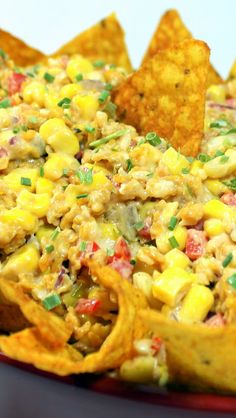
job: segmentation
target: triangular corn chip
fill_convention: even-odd
[[[15,64],[23,67],[33,65],[43,60],[45,56],[43,53],[36,49],[29,46],[24,42],[11,34],[1,29],[0,30],[0,47],[4,52],[8,54],[10,58],[14,61]]]
[[[151,41],[143,59],[143,63],[154,56],[158,51],[164,49],[168,48],[177,43],[184,41],[185,39],[192,38],[192,34],[191,33],[184,24],[179,14],[176,10],[168,10],[162,17],[151,40]],[[215,84],[219,84],[224,82],[211,64],[209,68],[208,81],[208,86]]]
[[[153,58],[149,60],[136,72],[131,75],[114,93],[113,99],[118,107],[118,116],[126,123],[133,125],[141,135],[153,131],[165,138],[178,150],[187,155],[197,156],[203,135],[206,86],[209,62],[209,48],[204,42],[190,39],[172,47],[158,52]]]
[[[228,79],[231,79],[236,78],[236,60],[235,60],[230,70],[229,74]]]
[[[144,310],[139,312],[141,318],[154,333],[164,340],[167,352],[167,360],[171,376],[174,381],[201,388],[213,388],[219,390],[236,392],[236,365],[235,358],[236,336],[236,325],[230,325],[212,328],[206,325],[193,325],[178,323],[165,317],[156,311],[150,310]]]
[[[17,360],[32,364],[41,369],[63,375],[74,373],[93,372],[107,370],[121,365],[123,361],[129,358],[134,354],[133,340],[142,338],[146,331],[146,324],[142,322],[137,313],[139,309],[145,309],[147,306],[146,300],[142,293],[135,289],[129,282],[125,280],[114,270],[108,267],[101,267],[89,262],[90,271],[99,284],[111,290],[117,295],[119,310],[115,324],[110,334],[105,341],[98,352],[88,355],[83,358],[80,353],[67,343],[55,345],[42,331],[44,328],[44,318],[48,317],[48,327],[51,327],[51,332],[59,333],[58,325],[50,315],[56,315],[45,311],[42,316],[42,325],[36,314],[32,310],[32,317],[35,319],[30,321],[37,326],[29,328],[9,336],[0,336],[0,346],[3,352],[10,357]],[[19,285],[9,282],[6,285],[6,280],[3,278],[0,282],[6,298],[16,301],[16,288],[20,295]],[[19,301],[19,305],[25,316],[29,314],[29,309],[30,303],[37,303],[30,299],[27,303],[29,308],[25,308],[22,303],[22,294]],[[56,318],[62,322],[62,328],[66,326],[60,318]]]
[[[71,55],[78,53],[91,60],[103,60],[107,63],[116,65],[124,68],[129,72],[131,72],[132,68],[127,49],[124,38],[124,32],[114,13],[90,28],[81,33],[76,37],[60,48],[53,54],[55,56],[65,54]]]

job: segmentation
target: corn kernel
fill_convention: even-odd
[[[10,279],[17,279],[18,275],[22,273],[34,273],[37,269],[40,256],[39,257],[39,252],[36,247],[32,244],[26,244],[15,252],[12,256],[11,254],[7,260],[7,261],[2,270],[4,276]]]
[[[49,119],[40,126],[39,133],[43,140],[46,141],[49,136],[50,136],[59,130],[65,127],[65,123],[63,119],[59,118],[52,118],[50,119]]]
[[[205,184],[211,193],[217,196],[221,195],[222,194],[228,190],[226,186],[221,182],[218,180],[206,180],[204,184]]]
[[[78,55],[74,55],[69,61],[67,65],[66,71],[69,77],[73,82],[76,81],[76,76],[80,73],[82,73],[84,75],[94,70],[92,63],[90,61],[83,57]]]
[[[79,168],[79,164],[77,160],[71,156],[67,154],[63,153],[53,153],[48,156],[49,157],[44,165],[44,173],[45,177],[53,181],[59,179],[63,174],[63,169],[74,170],[78,170]]]
[[[62,98],[66,97],[71,98],[77,94],[82,90],[82,88],[79,84],[71,83],[63,86],[60,91],[60,97]]]
[[[51,181],[45,178],[41,177],[40,176],[37,180],[36,185],[36,193],[38,194],[45,193],[49,193],[47,194],[51,195],[54,188],[54,183]]]
[[[184,269],[177,267],[172,267],[168,268],[162,273],[156,276],[154,271],[154,279],[152,288],[153,296],[164,303],[165,303],[171,307],[174,307],[181,299],[191,286],[192,280],[191,276]]]
[[[44,85],[41,83],[37,81],[33,81],[25,85],[23,92],[23,96],[24,102],[29,103],[27,104],[36,103],[41,107],[44,106],[44,102],[46,90]]]
[[[203,167],[203,163],[199,160],[194,160],[191,166],[190,173],[190,174],[195,176],[199,174],[199,170]]]
[[[37,225],[37,219],[30,211],[17,208],[13,208],[13,209],[2,211],[0,214],[0,222],[13,224],[17,224],[18,225],[27,231],[34,231]]]
[[[220,234],[224,232],[224,229],[222,221],[219,219],[212,218],[207,220],[204,223],[204,231],[206,232],[207,236],[211,238]]]
[[[207,218],[214,218],[222,220],[224,217],[224,216],[226,213],[233,214],[233,210],[225,204],[219,200],[215,199],[213,199],[209,201],[203,206],[204,216]]]
[[[226,90],[225,85],[212,85],[208,88],[207,93],[207,99],[218,103],[222,103],[225,101],[226,95]]]
[[[120,233],[115,224],[111,223],[99,223],[99,227],[101,235],[101,238],[104,239],[117,240],[117,239],[120,235]]]
[[[182,169],[191,167],[189,162],[184,156],[177,152],[174,148],[170,147],[164,153],[161,161],[167,166],[169,170],[173,175],[177,175],[182,173]]]
[[[190,260],[187,256],[186,254],[176,248],[174,248],[165,255],[165,261],[166,267],[179,267],[185,269],[189,266],[190,262]]]
[[[42,239],[45,238],[50,239],[51,236],[55,228],[54,228],[50,226],[44,226],[46,225],[39,227],[38,231],[36,232],[36,236],[39,242],[41,243]]]
[[[0,109],[0,128],[5,128],[9,127],[11,123],[11,119],[10,115],[6,109]]]
[[[183,301],[183,304],[178,314],[178,317],[180,321],[191,323],[203,321],[206,317],[209,311],[212,307],[214,302],[214,298],[212,292],[208,287],[202,285],[194,284],[191,288],[186,296]]]
[[[39,131],[41,136],[45,141],[48,144],[52,147],[55,152],[64,152],[69,154],[74,155],[79,151],[79,143],[77,138],[75,134],[67,127],[62,119],[57,118],[53,118],[48,120],[41,126]]]
[[[25,209],[29,208],[30,212],[37,216],[38,218],[46,216],[47,213],[49,208],[50,202],[50,198],[48,194],[47,193],[39,194],[34,194],[26,190],[22,190],[24,191],[21,191],[17,198],[17,202],[18,206],[24,209]]]
[[[8,187],[13,190],[17,192],[21,190],[26,189],[29,191],[33,192],[35,189],[37,179],[39,174],[38,175],[38,170],[34,168],[17,168],[13,170],[10,173],[5,176],[4,175],[4,180]],[[30,179],[30,185],[27,186],[21,183],[21,178],[25,178]]]
[[[153,281],[152,276],[147,273],[143,272],[138,272],[133,274],[133,282],[134,286],[141,290],[147,298],[149,300],[150,298],[151,300],[153,296],[152,293],[152,285]]]
[[[122,363],[120,370],[120,376],[122,380],[140,383],[143,383],[152,381],[154,377],[154,373],[155,361],[154,357],[150,356],[140,356],[134,358],[130,360],[126,360],[126,361]]]
[[[95,96],[87,95],[85,96],[77,95],[73,98],[73,102],[78,106],[80,111],[80,115],[82,119],[90,121],[94,119],[97,111],[99,107],[99,103],[97,98]]]
[[[51,111],[50,114],[51,116],[60,118],[63,114],[63,109],[57,105],[60,100],[60,97],[55,94],[51,93],[46,93],[45,96],[44,105],[45,103],[45,108],[49,109]]]

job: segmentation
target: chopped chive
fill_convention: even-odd
[[[109,68],[111,69],[115,69],[116,68],[116,64],[112,63],[113,64],[110,64]]]
[[[133,167],[133,165],[131,159],[129,159],[125,162],[127,163],[127,171],[129,172]]]
[[[98,100],[100,103],[104,103],[110,95],[110,92],[106,90],[103,90],[100,95],[99,94]]]
[[[93,62],[94,67],[96,68],[100,68],[104,67],[105,63],[103,60],[95,60],[97,61]]]
[[[236,289],[236,273],[234,273],[234,274],[229,277],[228,277],[226,281],[235,289]]]
[[[110,90],[109,91],[113,89],[113,85],[110,83],[106,83],[105,86],[106,90]]]
[[[225,155],[223,154],[225,153],[219,150],[217,150],[214,157],[216,158],[217,157]]]
[[[47,72],[44,73],[44,78],[48,83],[52,83],[55,79],[55,77],[51,74]]]
[[[224,135],[235,134],[236,132],[236,128],[233,128],[224,133]]]
[[[48,254],[54,251],[54,246],[52,245],[47,245],[46,244],[45,249]]]
[[[31,186],[32,184],[31,179],[27,177],[21,177],[21,185],[27,186]]]
[[[20,127],[17,127],[13,128],[13,133],[16,134],[20,132]]]
[[[194,157],[188,156],[186,157],[189,162],[192,163],[194,161]]]
[[[236,191],[236,178],[232,178],[234,179],[230,179],[229,181],[223,181],[222,183],[232,190],[235,191]]]
[[[80,246],[80,251],[85,251],[87,247],[87,242],[85,241],[81,241]]]
[[[151,145],[156,146],[160,144],[161,144],[161,140],[159,136],[154,132],[151,132],[147,133],[145,137],[146,141],[150,143]]]
[[[8,98],[5,99],[0,102],[0,108],[7,108],[11,107],[11,103],[10,99],[6,99]]]
[[[86,193],[82,194],[80,194],[75,197],[78,199],[89,197],[88,196],[88,194]]]
[[[57,306],[61,305],[61,300],[60,296],[56,294],[53,294],[45,298],[42,302],[44,307],[48,310],[50,310],[56,307]]]
[[[34,116],[32,116],[28,118],[28,122],[34,124],[38,123],[38,118]]]
[[[83,74],[82,73],[78,73],[75,78],[77,79],[75,80],[79,82],[83,80]]]
[[[223,155],[220,159],[220,163],[224,164],[229,160],[229,156]]]
[[[205,163],[211,160],[211,157],[209,155],[205,154],[201,153],[203,154],[199,154],[198,157],[198,159],[203,163]]]
[[[135,265],[136,264],[136,260],[135,259],[131,259],[130,262],[131,265]]]
[[[28,130],[28,127],[27,126],[23,124],[23,125],[20,126],[20,129],[25,132],[29,131]]]
[[[109,118],[114,118],[116,111],[117,107],[113,102],[109,101],[105,106],[106,107],[102,110],[107,113]]]
[[[80,183],[83,183],[88,185],[93,183],[93,170],[91,169],[87,170],[89,171],[79,170],[76,173],[77,177],[79,177],[80,181]]]
[[[85,128],[85,131],[89,133],[94,133],[95,132],[95,128],[89,125],[88,124]]]
[[[145,224],[141,221],[134,223],[134,225],[133,225],[136,230],[139,231],[142,229],[143,229],[144,225]]]
[[[182,169],[182,174],[189,174],[190,170],[190,169],[186,167]]]
[[[224,268],[228,266],[231,262],[233,258],[233,254],[230,252],[225,258],[222,263],[222,265]]]
[[[70,108],[71,100],[71,99],[66,97],[64,98],[56,104],[59,105],[57,106],[64,108],[62,109],[66,109]]]
[[[172,216],[170,219],[169,225],[168,228],[171,232],[172,231],[174,230],[178,220],[177,219],[175,216]]]
[[[223,119],[218,119],[220,120],[217,120],[213,122],[210,124],[210,128],[221,128],[226,127],[230,124],[229,123],[227,120]]]
[[[174,236],[173,236],[168,239],[170,244],[172,248],[177,248],[179,247],[179,243],[178,242]]]
[[[79,128],[73,128],[74,132],[76,133],[80,133],[83,131]]]
[[[62,175],[63,177],[67,177],[69,172],[69,169],[65,168],[62,170]]]
[[[110,141],[110,140],[118,138],[124,135],[129,132],[129,129],[124,129],[114,132],[114,133],[100,139],[92,142],[89,145],[90,148],[96,148]]]
[[[40,177],[44,177],[44,168],[42,165],[39,170],[39,175]]]
[[[57,227],[52,233],[50,237],[52,239],[50,240],[55,240],[61,231],[59,227]]]

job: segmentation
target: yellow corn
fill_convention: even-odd
[[[0,214],[0,222],[13,224],[17,224],[18,225],[27,231],[34,231],[37,225],[37,219],[30,211],[17,208],[13,208],[13,209],[2,211]]]
[[[154,373],[155,361],[154,357],[150,356],[140,356],[130,360],[126,360],[122,365],[120,369],[120,376],[123,380],[127,381],[143,383],[152,381],[154,377]]]
[[[222,103],[225,101],[226,95],[226,89],[224,85],[212,85],[208,88],[207,93],[207,97],[208,99],[218,103]]]
[[[36,103],[42,107],[44,104],[45,95],[46,91],[45,86],[40,82],[36,81],[32,81],[25,86],[23,90],[23,96],[24,102],[29,103],[27,104]]]
[[[222,221],[219,219],[212,218],[207,220],[204,223],[204,231],[206,232],[207,236],[211,238],[220,234],[224,232],[224,229]]]
[[[67,84],[61,88],[60,92],[60,96],[61,98],[68,97],[66,98],[71,98],[77,94],[82,90],[82,86],[78,85],[80,84],[71,83],[69,84]]]
[[[147,273],[143,272],[138,272],[133,274],[133,282],[134,286],[141,290],[147,298],[148,300],[152,299],[153,295],[152,294],[152,285],[153,281],[152,276]]]
[[[4,175],[4,180],[8,187],[16,192],[25,189],[32,192],[35,190],[36,183],[39,173],[38,174],[38,169],[34,168],[17,168],[13,170],[10,173],[5,176]],[[25,178],[30,179],[30,185],[28,186],[21,184],[22,180],[22,178]]]
[[[171,147],[165,151],[162,157],[162,162],[167,166],[169,170],[173,175],[177,175],[182,173],[182,169],[191,167],[189,162],[184,156],[177,152],[174,148]]]
[[[6,109],[0,109],[0,128],[5,128],[9,127],[11,123],[11,119],[10,115]]]
[[[227,186],[226,186],[221,182],[218,180],[206,180],[204,184],[205,184],[211,193],[217,196],[221,195],[222,194],[228,190]]]
[[[176,305],[188,290],[190,287],[192,282],[192,278],[189,273],[187,273],[184,269],[177,267],[171,267],[166,269],[163,273],[156,275],[154,271],[154,279],[152,288],[153,296],[162,302],[172,307]]]
[[[50,110],[50,115],[54,117],[59,117],[63,115],[63,109],[57,105],[60,100],[60,97],[54,93],[47,93],[46,92],[44,101],[45,107],[46,108]]]
[[[145,203],[141,206],[141,207],[139,211],[140,216],[144,221],[148,215],[150,213],[154,210],[156,203],[154,202],[147,202]]]
[[[209,311],[212,307],[214,302],[214,298],[212,292],[208,287],[202,285],[194,284],[191,288],[186,296],[183,301],[183,304],[178,314],[178,317],[180,321],[191,323],[203,321],[206,317]]]
[[[233,216],[233,212],[232,208],[231,208],[219,200],[215,199],[213,199],[209,201],[203,206],[204,216],[207,218],[214,218],[222,220],[224,217],[227,212],[230,216],[232,214]]]
[[[227,176],[235,172],[236,168],[236,151],[235,149],[231,150],[230,149],[225,152],[225,156],[220,156],[213,159],[204,164],[204,170],[206,175],[211,178],[222,178]],[[224,157],[228,157],[228,160],[222,162],[222,158],[226,158]]]
[[[163,233],[159,236],[156,239],[156,245],[160,252],[164,254],[171,250],[172,248],[170,243],[169,240],[173,235],[177,241],[179,246],[178,247],[179,250],[183,250],[185,248],[187,236],[187,229],[184,227],[178,225],[172,233],[172,231],[168,231]]]
[[[43,238],[48,238],[49,240],[52,234],[55,229],[56,228],[54,228],[50,226],[44,226],[46,225],[39,227],[38,231],[36,232],[36,236],[40,244]]]
[[[36,185],[36,193],[38,194],[45,193],[49,193],[47,194],[51,195],[54,188],[54,183],[51,181],[43,177],[39,177],[37,180]]]
[[[111,223],[99,223],[99,227],[101,235],[101,238],[104,239],[117,240],[117,239],[120,235],[120,233],[115,224]]]
[[[190,173],[190,174],[195,176],[199,174],[199,168],[200,170],[203,166],[203,163],[202,162],[198,160],[194,160],[191,166]]]
[[[26,244],[15,252],[12,256],[11,254],[7,260],[7,261],[2,270],[2,274],[6,277],[10,279],[17,279],[18,275],[22,273],[32,273],[36,272],[38,265],[39,259],[40,257],[39,252],[36,247],[32,244]]]
[[[80,73],[82,73],[84,75],[94,70],[94,68],[91,62],[85,58],[79,55],[74,55],[69,61],[67,65],[66,71],[69,77],[73,82],[76,81],[76,76]]]
[[[21,191],[17,198],[17,202],[18,206],[24,209],[25,209],[29,208],[30,212],[37,216],[38,218],[46,216],[47,213],[49,208],[50,202],[50,198],[48,194],[46,193],[38,194],[34,194],[26,190],[22,190],[24,191]]]
[[[74,170],[78,170],[79,168],[79,164],[77,160],[71,156],[67,154],[63,153],[53,153],[48,156],[48,158],[44,166],[44,173],[45,177],[53,181],[59,179],[63,174],[63,169]]]
[[[45,142],[51,146],[55,152],[64,152],[69,154],[74,155],[79,151],[79,143],[77,138],[75,134],[67,127],[62,119],[57,118],[53,118],[45,122],[40,128],[40,133],[41,137],[45,140]]]
[[[80,95],[76,95],[73,99],[74,104],[79,107],[80,115],[82,119],[90,121],[94,119],[97,111],[99,108],[99,104],[98,100],[95,96],[87,95],[84,96]]]
[[[174,248],[166,254],[165,255],[165,261],[166,267],[179,267],[184,269],[188,267],[190,263],[190,261],[186,254],[176,248]]]

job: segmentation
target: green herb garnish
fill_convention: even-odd
[[[211,160],[211,157],[209,155],[205,154],[201,153],[203,154],[199,154],[198,156],[198,160],[199,160],[203,163],[205,163]]]
[[[129,132],[129,129],[124,129],[115,132],[107,136],[95,141],[91,142],[89,145],[90,148],[96,148],[108,142],[113,139],[116,139],[124,135]]]
[[[50,240],[55,240],[59,234],[61,232],[60,227],[57,227],[52,233],[50,237],[52,239]]]
[[[39,169],[39,175],[40,177],[44,177],[44,168],[42,165]]]
[[[45,298],[42,302],[45,309],[50,310],[56,307],[57,306],[61,305],[62,302],[61,301],[60,296],[56,294],[53,294]]]
[[[182,170],[182,174],[189,174],[190,170],[190,169],[186,167],[187,168],[183,168]]]
[[[229,160],[229,156],[223,155],[220,159],[220,163],[224,164],[225,163]]]
[[[156,146],[160,144],[161,144],[161,140],[159,136],[154,132],[150,132],[146,134],[145,139],[147,142],[154,146]]]
[[[173,236],[168,239],[170,244],[172,248],[177,248],[179,247],[179,243],[178,242],[174,236]]]
[[[127,166],[127,171],[129,172],[133,167],[133,165],[131,159],[127,159],[129,160],[126,160]]]
[[[87,246],[87,242],[85,241],[81,241],[80,246],[80,251],[82,251],[82,252],[86,250]]]
[[[82,170],[78,170],[76,173],[77,176],[79,177],[80,183],[86,184],[88,185],[93,183],[93,171],[94,170],[90,169],[86,171]]]
[[[210,124],[210,128],[221,128],[229,126],[229,122],[227,120],[223,119],[219,119],[217,120],[216,120]]]
[[[233,259],[233,254],[230,252],[225,258],[222,263],[222,265],[224,268],[228,266],[231,262]]]
[[[5,99],[0,102],[0,108],[7,108],[11,107],[11,103],[10,99],[6,99],[8,98]]]
[[[110,92],[106,90],[103,90],[100,95],[99,94],[98,100],[100,103],[104,103],[110,95]]]
[[[56,104],[59,105],[57,106],[64,108],[62,109],[66,109],[70,108],[71,100],[71,99],[66,97],[64,98]]]
[[[95,128],[89,125],[88,124],[85,128],[85,131],[89,133],[94,133],[95,132]]]
[[[232,287],[235,289],[236,289],[236,273],[235,273],[226,279],[227,283],[229,283],[231,286]]]
[[[174,230],[178,220],[177,219],[175,216],[172,216],[170,219],[170,221],[168,227],[169,230],[172,231]]]
[[[134,223],[134,225],[133,225],[136,230],[139,231],[142,229],[143,229],[144,225],[145,224],[141,221]]]
[[[235,191],[236,191],[236,178],[234,178],[228,181],[223,181],[222,183],[232,190]]]
[[[83,80],[83,74],[82,73],[78,73],[75,78],[77,79],[75,80],[79,82]]]
[[[21,177],[21,185],[27,186],[31,186],[32,184],[31,179],[27,177]]]
[[[54,246],[52,245],[46,245],[45,248],[46,252],[49,254],[53,252],[54,250]]]
[[[28,122],[34,124],[38,123],[38,118],[34,116],[32,116],[28,118]]]
[[[86,193],[82,194],[80,194],[75,197],[78,199],[89,197],[88,196],[88,194]]]
[[[105,66],[105,62],[102,60],[97,60],[93,62],[94,67],[97,68],[101,68]]]
[[[47,72],[44,73],[44,78],[48,83],[52,83],[55,79],[55,78],[56,77],[51,74]]]
[[[3,49],[0,48],[0,56],[2,59],[6,59],[7,58],[7,54],[5,53]]]

